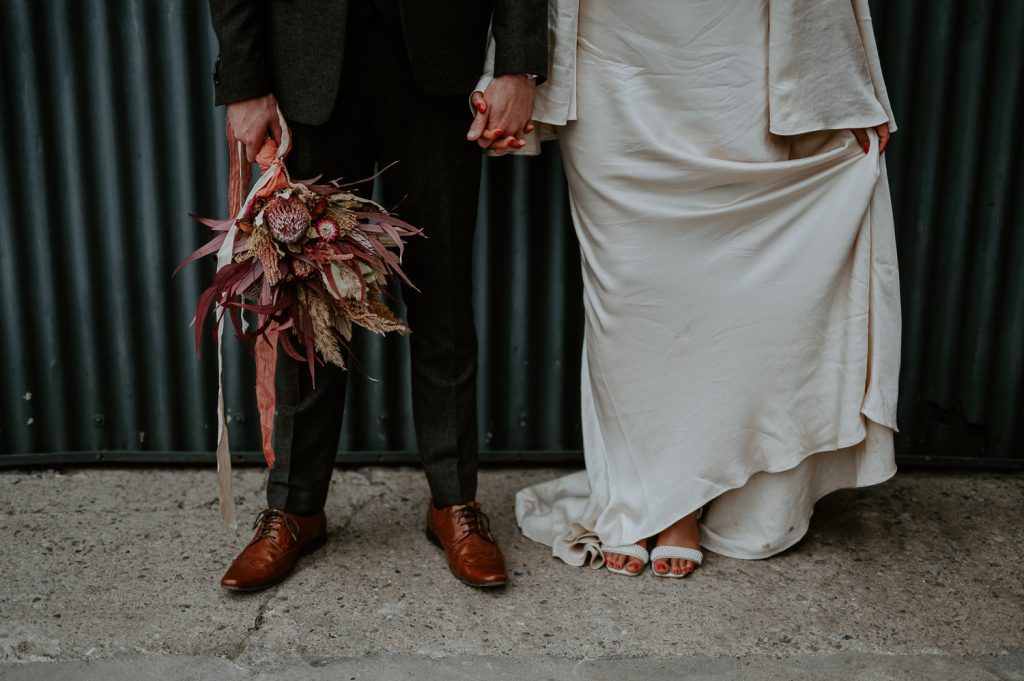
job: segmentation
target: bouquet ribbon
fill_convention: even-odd
[[[229,208],[234,218],[223,243],[217,253],[217,272],[232,262],[236,237],[238,230],[237,221],[245,216],[245,209],[255,197],[271,193],[283,183],[287,183],[287,173],[282,162],[291,149],[290,131],[279,108],[277,112],[282,133],[280,146],[268,139],[258,157],[263,173],[243,200],[242,193],[250,181],[251,167],[246,161],[242,144],[237,140],[230,150]],[[217,448],[216,452],[218,491],[221,519],[233,527],[238,527],[232,490],[231,464],[228,425],[224,399],[222,346],[224,323],[224,311],[218,303],[216,307],[216,339],[218,374]],[[274,458],[271,442],[272,427],[274,404],[274,394],[265,390],[257,390],[264,454],[272,466]],[[273,386],[276,357],[276,331],[271,331],[274,335],[270,343],[258,343],[256,352],[257,372],[263,378],[269,376],[269,385]],[[256,385],[265,387],[268,383],[259,379]]]

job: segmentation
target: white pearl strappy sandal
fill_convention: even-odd
[[[656,561],[660,559],[680,559],[694,562],[698,568],[702,563],[704,555],[700,550],[690,548],[675,546],[659,546],[652,551],[650,557],[651,561]],[[660,573],[654,570],[655,577],[665,578],[685,578],[690,573],[680,574],[673,574],[670,569],[664,573]]]
[[[641,568],[634,573],[624,568],[614,569],[606,562],[606,569],[613,574],[618,574],[628,576],[639,576],[650,560],[650,555],[646,549],[638,544],[626,545],[602,547],[602,556],[609,553],[613,553],[625,555],[635,558],[641,561]]]

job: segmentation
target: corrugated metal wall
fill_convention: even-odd
[[[904,311],[904,344],[899,417],[902,433],[898,441],[900,454],[915,457],[970,457],[975,464],[1024,463],[1024,173],[1022,123],[1024,119],[1024,2],[993,0],[872,2],[882,59],[900,128],[889,158],[900,254]]]
[[[215,360],[208,346],[202,362],[195,361],[188,321],[210,266],[193,268],[172,280],[169,271],[205,236],[184,214],[223,215],[226,158],[220,111],[213,108],[209,73],[216,51],[204,0],[4,0],[0,5],[0,129],[3,157],[0,166],[0,465],[36,461],[193,459],[207,457],[214,444]],[[899,231],[906,327],[899,449],[903,462],[1009,466],[1024,464],[1024,197],[1021,132],[1024,2],[907,0],[873,4],[882,57],[901,130],[888,154]],[[582,319],[577,257],[557,151],[535,159],[502,159],[486,163],[476,252],[476,305],[481,344],[480,415],[483,444],[491,459],[561,459],[579,455],[578,374]],[[405,343],[396,339],[383,342],[360,340],[355,349],[363,367],[352,382],[342,448],[346,459],[408,460],[416,446],[411,432]],[[241,456],[258,448],[251,361],[232,341],[226,363],[233,447]]]

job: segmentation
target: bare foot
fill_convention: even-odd
[[[638,573],[643,567],[643,563],[637,558],[623,554],[613,553],[605,553],[604,556],[606,563],[609,567],[616,569],[624,569],[632,573]],[[648,540],[644,539],[635,543],[647,550]]]
[[[657,538],[656,546],[677,546],[695,549],[700,549],[700,536],[698,522],[698,512],[696,511],[681,519],[660,533]],[[697,564],[690,560],[661,558],[653,563],[653,569],[659,574],[667,574],[670,570],[673,575],[686,576],[696,568]]]

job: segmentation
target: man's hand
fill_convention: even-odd
[[[473,93],[471,101],[477,112],[466,138],[475,141],[483,148],[490,148],[500,151],[506,151],[510,148],[521,148],[525,146],[524,135],[533,129],[531,122],[536,84],[533,80],[525,75],[515,74],[508,74],[494,78],[483,93],[477,92]]]
[[[226,130],[229,143],[233,145],[240,140],[245,147],[246,157],[250,164],[254,161],[268,136],[280,145],[282,133],[279,122],[276,99],[271,93],[261,97],[235,102],[227,106]]]

